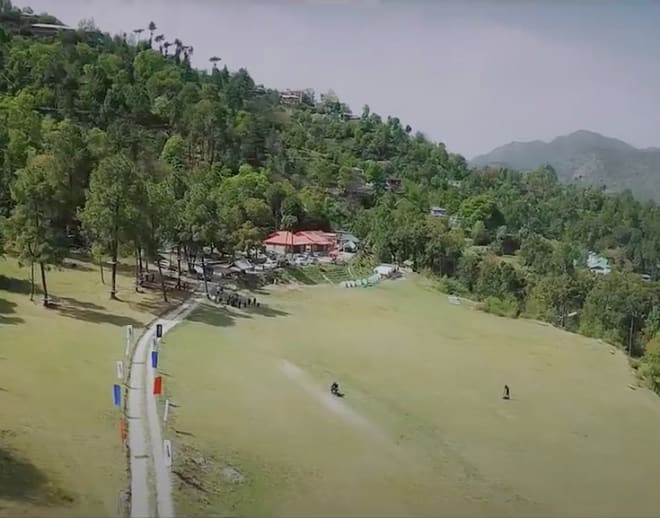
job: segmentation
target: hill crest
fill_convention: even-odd
[[[577,181],[581,183],[605,188],[614,191],[629,189],[638,198],[644,200],[653,199],[660,202],[660,148],[639,149],[619,139],[608,137],[592,131],[582,129],[566,135],[559,136],[548,142],[537,140],[525,142],[512,142],[496,148],[488,153],[474,157],[469,163],[474,167],[495,166],[502,166],[524,171],[548,164],[556,170],[560,180],[566,182]]]

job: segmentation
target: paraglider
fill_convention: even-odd
[[[330,388],[330,390],[331,394],[337,397],[344,397],[344,394],[340,392],[339,391],[339,386],[337,382],[333,382]]]

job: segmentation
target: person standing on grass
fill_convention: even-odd
[[[509,386],[505,384],[504,389],[503,399],[508,400],[510,399],[510,391]]]

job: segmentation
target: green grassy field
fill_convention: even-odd
[[[660,434],[660,401],[648,391],[628,387],[634,380],[624,356],[603,344],[530,321],[505,319],[448,303],[445,297],[418,279],[405,279],[362,290],[323,286],[275,290],[259,296],[265,308],[241,311],[204,306],[164,338],[161,355],[166,394],[174,404],[165,436],[173,441],[176,512],[190,516],[229,515],[320,516],[480,516],[654,516],[660,507],[657,479],[658,456],[653,447]],[[327,395],[330,382],[338,380],[347,397],[339,402]],[[501,400],[503,384],[511,386],[512,401]]]
[[[345,281],[363,279],[368,277],[374,273],[370,266],[361,265],[356,260],[351,263],[323,264],[318,264],[301,267],[290,267],[282,271],[282,278],[287,281],[309,286],[320,284],[339,284]]]
[[[130,273],[119,276],[119,301],[109,301],[109,287],[101,285],[98,270],[85,263],[78,263],[77,268],[48,272],[49,291],[58,301],[58,308],[44,309],[37,294],[34,303],[29,301],[29,271],[17,267],[14,259],[0,260],[0,516],[116,516],[119,491],[126,488],[126,459],[120,444],[118,430],[118,410],[112,406],[111,387],[115,380],[114,361],[123,359],[125,324],[141,327],[163,309],[158,293],[147,295],[135,294]]]

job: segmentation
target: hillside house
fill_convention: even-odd
[[[343,252],[354,253],[358,251],[359,247],[360,240],[350,232],[342,231],[338,231],[336,235],[337,248]]]
[[[314,105],[314,91],[310,89],[300,90],[294,90],[288,89],[283,91],[279,94],[281,102],[285,104],[291,104],[296,105],[305,103],[310,105]]]
[[[303,95],[304,95],[302,90],[286,90],[280,93],[280,99],[283,103],[288,104],[298,104],[302,103],[303,99]]]
[[[35,36],[51,36],[56,34],[61,31],[71,32],[77,30],[73,27],[59,24],[36,23],[30,25],[30,32]]]
[[[444,207],[434,206],[430,208],[429,213],[432,216],[439,217],[443,217],[447,216],[447,211]]]
[[[593,273],[601,275],[605,275],[611,273],[611,268],[609,262],[607,258],[599,254],[589,251],[587,258],[587,268]]]
[[[347,113],[343,113],[342,116],[343,120],[348,121],[358,121],[361,119],[361,115],[357,114]]]

